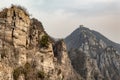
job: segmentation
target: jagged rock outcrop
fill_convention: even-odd
[[[23,8],[19,6],[16,6],[12,5],[11,8],[6,8],[2,11],[0,13],[0,80],[74,80],[82,80],[82,78],[78,76],[78,75],[74,70],[71,65],[71,63],[69,59],[67,54],[66,47],[63,41],[61,40],[57,42],[54,42],[44,30],[44,29],[41,23],[36,19],[35,18],[31,19],[29,16],[28,12]]]
[[[66,38],[65,41],[67,45],[67,47],[69,54],[68,54],[70,58],[74,69],[86,80],[119,80],[120,76],[120,54],[119,50],[120,48],[118,47],[119,45],[109,40],[103,36],[99,33],[89,29],[82,26],[81,26],[77,29]]]

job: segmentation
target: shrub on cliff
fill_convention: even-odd
[[[48,48],[49,44],[49,42],[48,44],[49,39],[47,35],[43,35],[45,36],[42,36],[41,40],[39,41],[40,45],[40,47],[44,48]]]
[[[39,71],[37,74],[39,79],[40,78],[43,80],[45,77],[46,76],[44,72],[43,71]]]
[[[24,68],[22,67],[18,67],[18,68],[14,70],[13,74],[14,80],[17,80],[20,74],[24,74]]]

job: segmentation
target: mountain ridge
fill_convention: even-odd
[[[80,32],[79,31],[83,30],[81,29],[89,31],[94,35],[95,35],[98,40],[103,39],[103,41],[107,43],[107,45],[111,46],[111,45],[115,47],[116,49],[117,47],[117,49],[120,53],[120,44],[112,41],[113,40],[110,40],[106,37],[104,36],[100,33],[94,30],[92,30],[86,27],[83,27],[83,25],[80,25],[80,27],[74,30],[71,34],[66,37],[65,42],[67,42],[67,38],[72,34],[76,34],[74,33],[79,34]],[[73,39],[74,39],[74,38],[73,37]]]

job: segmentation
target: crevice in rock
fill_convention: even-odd
[[[56,57],[58,62],[61,63],[62,57],[62,53],[61,52],[63,49],[62,45],[62,41],[60,40],[58,41],[57,41],[53,47],[54,57]]]

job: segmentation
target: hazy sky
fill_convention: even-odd
[[[58,38],[65,37],[71,33],[74,30],[79,27],[79,25],[83,24],[84,26],[94,30],[98,31],[109,38],[110,39],[116,42],[120,43],[120,0],[0,0],[0,9],[5,8],[3,7],[8,7],[12,4],[15,4],[24,6],[29,12],[32,16],[40,20],[42,23],[46,31],[52,36]]]

